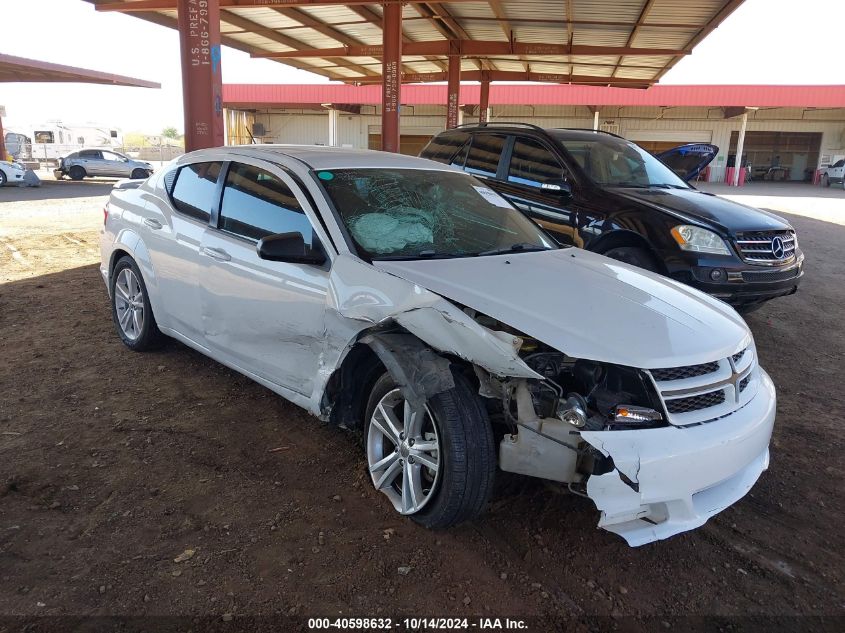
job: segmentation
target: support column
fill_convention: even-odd
[[[597,107],[594,111],[594,116],[593,129],[597,131],[599,130],[599,110]]]
[[[398,3],[390,3],[383,6],[383,66],[382,73],[383,83],[382,106],[382,151],[400,152],[400,114],[401,92],[402,24],[402,5]]]
[[[328,110],[329,123],[328,126],[328,145],[332,147],[336,147],[340,145],[338,132],[339,120],[339,110],[332,108]]]
[[[5,134],[3,129],[2,120],[2,116],[0,116],[0,161],[4,161],[7,159],[7,155],[5,143]]]
[[[745,110],[742,115],[741,122],[741,126],[738,138],[737,149],[734,168],[731,185],[734,186],[739,186],[740,171],[742,168],[742,156],[744,148],[744,143],[747,125],[748,112]]]
[[[460,55],[454,53],[458,51],[452,51],[448,59],[448,80],[446,129],[451,129],[457,127],[458,123],[459,113],[461,71],[461,59]]]
[[[180,40],[185,130],[185,147],[186,151],[222,146],[225,142],[223,117],[220,34],[220,14],[218,0],[178,0],[178,28]]]
[[[483,71],[480,89],[479,120],[480,123],[488,123],[490,120],[490,108],[489,104],[490,90],[490,83],[489,76]]]

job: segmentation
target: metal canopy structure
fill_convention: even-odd
[[[113,74],[13,56],[0,53],[0,82],[63,82],[86,83],[153,88],[162,88],[159,83]]]
[[[193,15],[197,32],[204,33],[203,24],[219,25],[219,43],[346,83],[384,86],[384,149],[398,149],[398,111],[391,108],[404,83],[449,82],[449,104],[458,102],[461,81],[480,81],[486,93],[490,82],[517,81],[642,88],[653,85],[744,1],[740,0],[502,0],[430,0],[426,2],[346,0],[88,0],[99,10],[130,14],[146,20],[178,28],[181,13]],[[447,127],[457,124],[457,107],[449,107]]]
[[[123,86],[155,88],[162,88],[159,83],[113,74],[13,56],[0,53],[0,83],[29,82],[54,82],[87,83]],[[2,117],[0,117],[0,160],[6,160],[6,153]]]

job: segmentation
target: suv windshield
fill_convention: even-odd
[[[566,132],[552,131],[552,133],[587,176],[598,185],[625,187],[666,187],[687,189],[691,188],[669,168],[644,149],[623,139],[606,134],[598,133],[588,138],[581,137],[575,138],[567,137]]]
[[[553,242],[532,222],[491,189],[467,174],[439,171],[411,169],[380,169],[361,169],[322,170],[317,173],[349,234],[361,254],[372,259],[416,259],[446,257],[467,257],[556,248]]]

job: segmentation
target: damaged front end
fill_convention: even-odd
[[[723,361],[731,377],[719,373],[722,365],[714,361],[712,375],[700,373],[711,367],[677,368],[649,371],[590,360],[572,358],[520,333],[520,358],[543,378],[499,378],[476,367],[482,396],[499,399],[498,416],[490,416],[505,428],[499,447],[499,465],[502,470],[564,483],[574,493],[590,498],[602,513],[599,526],[621,536],[633,547],[695,528],[745,495],[768,465],[768,449],[775,413],[775,392],[769,376],[757,366],[753,346]],[[722,391],[729,402],[712,403]],[[687,387],[676,391],[663,390],[664,385]],[[506,326],[490,322],[486,325],[509,330]],[[474,314],[483,324],[489,318]],[[667,376],[679,382],[656,380]],[[699,406],[695,412],[681,409]]]
[[[774,420],[775,396],[771,381],[758,365],[750,334],[728,358],[689,367],[662,369],[641,369],[599,360],[575,358],[492,317],[399,278],[344,258],[335,263],[329,312],[347,326],[351,339],[372,348],[411,401],[424,399],[451,386],[449,362],[463,363],[476,381],[499,442],[499,466],[502,470],[564,483],[572,492],[590,498],[601,512],[599,526],[623,537],[633,547],[695,528],[742,497],[768,465],[768,446]]]

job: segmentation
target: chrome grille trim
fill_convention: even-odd
[[[667,413],[667,419],[673,426],[687,426],[706,422],[725,417],[748,403],[756,393],[758,372],[756,349],[751,345],[726,358],[716,361],[686,367],[672,368],[675,373],[662,374],[662,370],[645,370],[653,382]],[[701,366],[710,367],[714,365],[716,370],[697,374]],[[686,373],[687,377],[677,378],[677,373]]]
[[[795,259],[796,243],[794,231],[753,231],[739,233],[735,241],[743,260],[747,262],[772,266],[792,263]],[[776,237],[780,238],[783,246],[783,257],[778,258],[773,251],[773,241]]]

